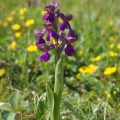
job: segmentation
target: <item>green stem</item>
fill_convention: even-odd
[[[59,59],[58,60],[59,56],[57,56],[58,58],[57,57],[58,61],[56,65],[55,72],[55,78],[54,93],[54,120],[60,120],[60,103],[62,94],[63,84],[63,57],[62,57]]]

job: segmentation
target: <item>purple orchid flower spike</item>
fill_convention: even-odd
[[[44,10],[48,12],[43,16],[42,20],[44,20],[44,27],[46,27],[42,30],[36,30],[34,31],[34,35],[37,36],[36,45],[38,49],[38,50],[42,51],[42,53],[39,57],[39,60],[42,62],[46,62],[50,60],[50,54],[48,52],[53,49],[56,49],[56,47],[59,51],[60,54],[64,49],[66,55],[69,56],[70,56],[74,55],[75,51],[74,46],[71,44],[78,40],[78,36],[77,35],[71,27],[69,21],[71,21],[73,19],[73,15],[71,14],[65,14],[61,13],[59,9],[57,9],[59,5],[59,2],[57,2],[54,6],[52,3],[45,6]],[[58,28],[58,20],[59,16],[61,18],[63,22],[60,24],[59,28],[60,32],[58,34],[58,29],[55,28]],[[69,30],[65,32],[64,31],[65,29]],[[60,40],[62,42],[57,42]],[[54,43],[53,41],[54,38]]]

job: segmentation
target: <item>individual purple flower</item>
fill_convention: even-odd
[[[77,41],[78,37],[74,32],[72,29],[68,32],[67,36],[62,32],[60,32],[59,36],[60,34],[59,38],[62,42],[62,44],[60,48],[60,52],[62,52],[66,44],[67,46],[65,49],[65,54],[69,56],[72,56],[75,52],[75,50],[71,43],[72,43],[76,41]]]
[[[54,22],[54,18],[55,20],[53,13],[47,13],[43,16],[42,20],[45,20],[50,22]]]
[[[50,54],[46,51],[45,51],[39,56],[39,60],[42,62],[46,62],[50,60]]]
[[[55,5],[56,6],[52,5],[52,3],[48,5],[45,6],[45,11],[47,11],[47,13],[43,16],[42,20],[45,20],[50,22],[54,22],[55,18],[54,11],[59,5],[58,1]]]
[[[49,51],[55,48],[56,44],[54,45],[55,44],[48,45],[44,43],[42,44],[37,45],[38,50],[43,51]]]
[[[56,6],[52,5],[52,3],[45,6],[45,9],[44,7],[45,11],[47,11],[49,13],[53,13],[55,9],[59,6],[59,2],[58,2],[54,5]]]
[[[35,30],[34,33],[35,36],[42,36],[48,31],[45,29],[41,30]]]
[[[60,26],[60,30],[63,31],[66,29],[70,29],[71,28],[68,22],[63,22]]]
[[[66,29],[71,29],[71,27],[69,23],[70,19],[71,21],[73,17],[71,14],[67,14],[65,15],[62,13],[60,13],[60,10],[57,10],[56,12],[57,16],[61,18],[63,21],[63,22],[60,26],[60,30],[63,31]]]
[[[52,37],[56,40],[58,40],[59,36],[54,30],[50,30],[49,32],[48,30],[48,33],[46,37],[46,40],[49,41],[50,41],[51,36]]]
[[[74,31],[72,29],[68,32],[67,37],[67,41],[68,43],[72,43],[78,40],[78,35],[74,33]]]
[[[48,31],[48,35],[47,33],[46,40],[49,41],[50,41],[51,36],[52,37],[56,40],[58,40],[59,36],[57,32],[54,31],[54,24],[52,22],[48,22],[44,24],[45,27]]]
[[[36,41],[36,45],[43,44],[44,43],[45,45],[45,40],[41,37],[39,35]]]
[[[68,44],[65,49],[65,53],[67,56],[71,56],[74,55],[75,51],[74,47],[70,44]]]

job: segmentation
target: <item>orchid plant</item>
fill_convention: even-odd
[[[42,51],[42,53],[39,57],[39,60],[42,62],[47,62],[50,60],[50,56],[51,56],[49,52],[51,50],[55,51],[53,52],[55,56],[55,75],[54,86],[54,90],[52,90],[48,84],[46,88],[48,100],[50,111],[50,120],[60,120],[60,103],[62,94],[63,84],[63,72],[64,74],[63,67],[63,58],[62,51],[64,50],[66,55],[69,56],[70,56],[74,55],[75,51],[76,51],[72,44],[73,42],[77,41],[78,37],[77,34],[75,34],[73,29],[71,27],[69,21],[71,21],[73,17],[73,15],[69,14],[64,14],[58,9],[59,3],[57,2],[54,6],[51,2],[51,4],[46,5],[44,9],[46,12],[42,19],[44,22],[44,27],[46,27],[42,30],[36,30],[34,31],[34,35],[37,36],[36,45],[38,49],[38,50]],[[62,20],[62,22],[59,27],[58,20],[60,17]],[[54,43],[53,41],[54,39]]]

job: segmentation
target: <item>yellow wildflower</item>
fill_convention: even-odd
[[[119,45],[118,43],[117,48],[120,49],[120,44]]]
[[[97,62],[101,60],[101,56],[97,56],[96,58],[92,58],[91,62],[92,61],[93,62]]]
[[[96,66],[92,64],[90,64],[87,69],[87,73],[92,74],[98,69],[98,66]]]
[[[17,12],[13,11],[12,10],[11,15],[13,15]]]
[[[8,23],[7,22],[3,22],[3,26],[6,27],[8,26]]]
[[[114,40],[114,37],[110,36],[112,37],[109,37],[109,40],[112,41]]]
[[[109,67],[105,69],[104,74],[106,75],[110,75],[116,72],[116,67]]]
[[[108,24],[111,28],[114,24],[114,23],[112,20],[108,22]]]
[[[119,91],[119,88],[117,87],[116,86],[116,90]]]
[[[71,67],[69,64],[65,67],[68,69],[72,68]]]
[[[80,51],[79,50],[77,54],[80,58],[81,55],[82,57],[83,51],[81,50]]]
[[[115,51],[110,51],[109,54],[110,57],[114,57],[117,56],[117,53],[113,52]]]
[[[111,98],[111,94],[108,93],[107,96],[109,98]]]
[[[16,42],[14,41],[10,44],[10,48],[13,50],[15,50],[16,46]]]
[[[6,69],[2,68],[0,70],[0,76],[3,76],[5,74],[5,70]]]
[[[15,38],[16,36],[17,38],[21,36],[21,33],[20,32],[16,32],[15,34]]]
[[[37,49],[36,45],[31,45],[27,47],[27,51],[32,52],[37,51]]]
[[[115,96],[117,92],[115,91],[113,91],[113,93]]]
[[[80,80],[80,74],[79,73],[74,76],[79,80]]]
[[[9,16],[8,18],[7,16],[7,21],[9,21],[9,22],[13,20],[13,17]]]
[[[93,74],[98,68],[99,67],[92,64],[91,64],[87,67],[81,67],[79,68],[79,72],[84,73]]]
[[[77,70],[79,70],[79,72],[83,73],[87,73],[86,69],[88,68],[84,66],[82,67],[81,67]]]
[[[103,92],[107,95],[108,93],[108,91]]]
[[[14,24],[13,26],[12,24],[12,29],[15,30],[16,30],[20,29],[20,25],[18,24]]]
[[[25,13],[27,9],[26,8],[22,8],[19,10],[19,14],[22,15]]]
[[[25,24],[26,27],[28,27],[33,24],[34,24],[34,19],[29,19],[31,20],[27,20]]]
[[[114,47],[114,43],[113,43],[109,45],[109,48],[113,48]]]
[[[41,11],[41,15],[45,15],[47,12],[43,10]]]
[[[109,99],[111,96],[109,92],[107,91],[104,92]]]
[[[21,17],[20,15],[20,19],[23,20],[24,18],[23,14]]]

